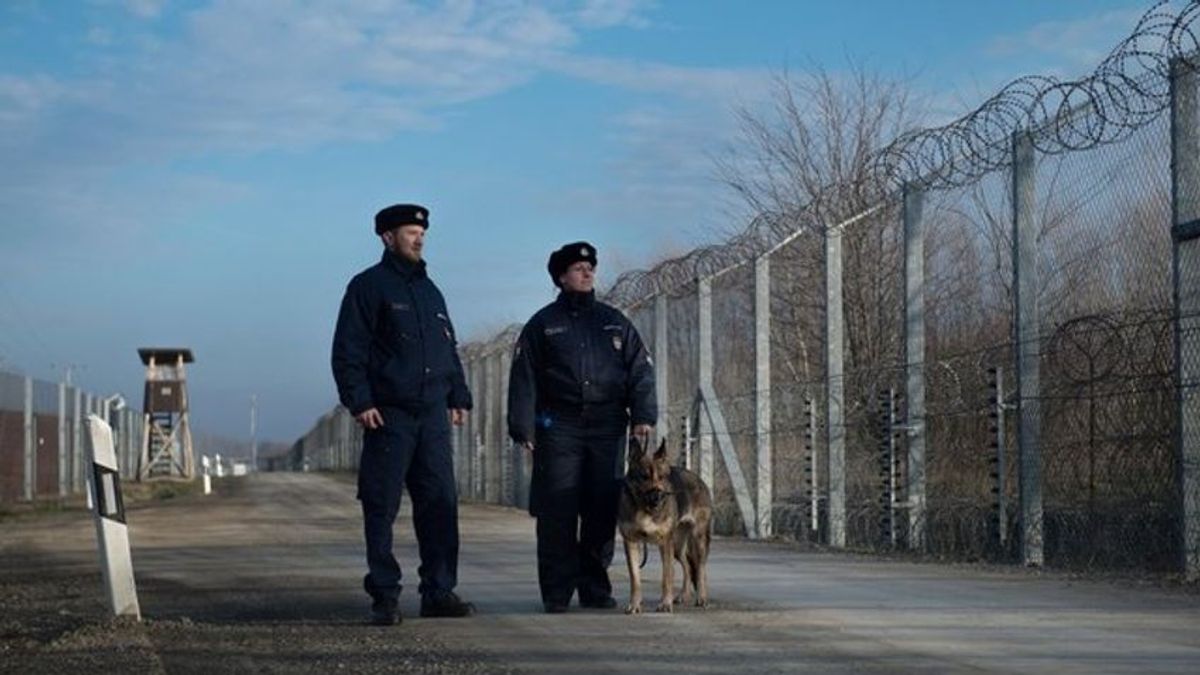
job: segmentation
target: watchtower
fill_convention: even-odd
[[[138,480],[169,478],[193,479],[195,475],[195,465],[189,421],[189,410],[184,363],[191,363],[195,360],[189,348],[139,348],[138,353],[146,369],[143,410],[144,414],[143,435]]]

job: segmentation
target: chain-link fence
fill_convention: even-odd
[[[142,436],[143,418],[139,411],[127,408],[116,409],[109,400],[62,383],[47,382],[0,370],[0,506],[26,502],[54,500],[84,493],[86,484],[85,447],[86,421],[89,413],[107,419],[114,432],[114,447],[121,476],[130,480],[136,476]]]
[[[871,174],[856,185],[833,185],[813,204],[782,214],[762,214],[737,238],[619,278],[605,299],[627,312],[655,357],[660,409],[659,433],[713,488],[717,529],[724,534],[790,537],[859,548],[906,548],[964,559],[988,558],[1062,567],[1200,572],[1200,406],[1194,394],[1200,365],[1200,137],[1192,27],[1200,8],[1194,1],[1177,12],[1158,4],[1091,75],[1076,81],[1023,77],[950,126],[907,134],[874,155]],[[527,499],[528,460],[508,442],[504,427],[508,356],[518,331],[512,326],[492,339],[461,350],[477,409],[454,439],[460,492],[468,498],[518,506]],[[344,412],[334,411],[296,445],[291,464],[353,467],[358,439]]]

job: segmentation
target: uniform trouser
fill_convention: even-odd
[[[581,602],[611,596],[612,589],[607,570],[613,558],[619,487],[623,469],[625,435],[623,430],[601,433],[558,425],[553,428],[539,431],[535,444],[535,480],[540,480],[536,530],[539,585],[543,602],[568,603],[577,589]]]
[[[399,596],[402,572],[393,552],[393,524],[399,509],[402,489],[407,486],[412,505],[412,517],[421,563],[418,570],[420,594],[452,590],[456,586],[459,540],[457,516],[457,498],[453,467],[448,411],[444,405],[415,411],[392,408],[380,408],[385,424],[381,429],[365,431],[358,478],[358,494],[362,506],[369,572],[364,579],[364,588],[374,598]]]

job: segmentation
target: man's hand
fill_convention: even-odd
[[[452,408],[450,411],[450,415],[451,423],[455,426],[461,426],[465,423],[468,411],[466,409]]]
[[[384,421],[382,416],[378,409],[373,407],[366,410],[355,416],[356,421],[366,429],[373,430],[384,427]]]
[[[632,430],[632,434],[640,439],[644,445],[648,445],[651,434],[653,431],[653,426],[646,424],[638,424],[633,426]]]
[[[532,453],[534,450],[534,443],[531,441],[527,441],[519,444],[519,445],[525,452]]]

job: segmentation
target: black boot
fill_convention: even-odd
[[[614,598],[610,595],[600,595],[602,596],[580,597],[579,603],[581,607],[596,609],[610,609],[615,608],[617,604]]]
[[[450,591],[441,591],[424,594],[422,598],[420,616],[427,618],[454,618],[470,616],[474,614],[475,610],[473,604],[463,601],[454,593]]]
[[[402,619],[398,609],[398,603],[395,598],[379,597],[372,601],[370,623],[377,626],[390,626],[400,623]]]

